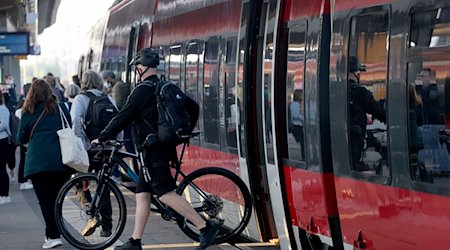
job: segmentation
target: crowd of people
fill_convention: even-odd
[[[62,244],[55,220],[53,210],[58,191],[74,172],[72,169],[62,164],[61,153],[58,138],[56,131],[62,128],[60,117],[60,111],[62,111],[75,131],[85,142],[86,151],[90,149],[90,139],[84,133],[84,121],[89,117],[86,117],[89,98],[82,93],[90,92],[97,96],[106,95],[111,103],[117,108],[116,101],[123,106],[130,91],[126,84],[116,79],[115,74],[108,70],[101,72],[103,76],[93,70],[87,70],[83,75],[81,81],[77,75],[72,77],[73,82],[66,87],[61,82],[59,78],[50,73],[40,79],[33,77],[31,83],[27,83],[22,87],[23,93],[17,101],[16,89],[13,76],[6,73],[1,84],[0,107],[0,205],[14,202],[9,195],[9,187],[17,181],[21,190],[27,190],[34,189],[45,221],[45,239],[42,247],[46,249],[55,247]],[[20,120],[17,135],[12,134],[11,122],[12,116],[17,116]],[[12,141],[15,136],[21,144],[17,146]],[[18,162],[18,168],[16,172],[16,158]],[[119,89],[122,93],[116,93]],[[57,157],[47,157],[52,155]],[[19,153],[16,157],[16,151]]]

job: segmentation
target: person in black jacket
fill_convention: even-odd
[[[93,141],[93,143],[100,143],[113,138],[129,124],[133,122],[132,130],[134,142],[142,154],[144,162],[143,171],[140,171],[139,178],[136,189],[136,216],[134,230],[131,238],[124,245],[116,247],[115,249],[142,249],[141,240],[150,212],[151,193],[152,189],[159,197],[161,201],[185,217],[195,225],[200,231],[200,249],[204,249],[212,244],[219,230],[217,225],[211,222],[206,222],[192,207],[185,199],[174,192],[176,188],[176,183],[170,171],[170,167],[169,163],[176,151],[174,146],[170,146],[156,140],[154,144],[144,146],[145,139],[151,137],[156,138],[156,131],[152,128],[157,128],[158,113],[156,106],[157,102],[155,94],[156,83],[160,81],[156,74],[156,69],[160,59],[157,51],[149,47],[138,52],[130,64],[136,66],[136,72],[139,77],[139,83],[127,100],[124,106],[101,133],[98,139]],[[146,177],[144,172],[148,172],[150,176],[150,182],[145,181]],[[147,84],[140,84],[144,82]]]
[[[367,113],[371,115],[382,122],[386,122],[385,111],[382,105],[374,99],[372,92],[368,90],[363,86],[359,84],[360,71],[366,71],[365,65],[360,64],[357,58],[353,56],[349,58],[348,72],[349,71],[348,77],[350,93],[350,105],[349,109],[350,127],[350,141],[352,157],[352,165],[354,170],[363,171],[370,170],[366,164],[361,161],[362,155],[364,148],[364,141],[366,132],[367,120]]]

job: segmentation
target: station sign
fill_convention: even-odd
[[[27,32],[16,32],[12,33],[0,32],[0,55],[28,55],[29,53],[29,33]]]

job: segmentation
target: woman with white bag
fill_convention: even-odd
[[[33,83],[23,106],[23,111],[19,127],[17,138],[22,144],[28,144],[28,149],[25,161],[25,177],[31,179],[39,202],[46,226],[45,231],[45,240],[42,248],[47,249],[62,245],[59,231],[57,228],[53,212],[55,203],[56,197],[60,189],[74,171],[63,164],[62,161],[59,139],[57,131],[62,129],[60,110],[62,110],[64,115],[70,126],[70,115],[64,103],[58,104],[55,96],[53,96],[49,85],[45,80],[39,79]]]

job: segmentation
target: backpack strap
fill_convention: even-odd
[[[158,84],[151,81],[147,80],[142,82],[136,87],[138,87],[144,85],[151,87],[157,86],[155,85]],[[158,130],[153,127],[146,119],[145,117],[141,115],[141,117],[144,122],[153,132],[154,133],[156,134]],[[148,98],[144,104],[145,105],[146,105],[149,99]]]

